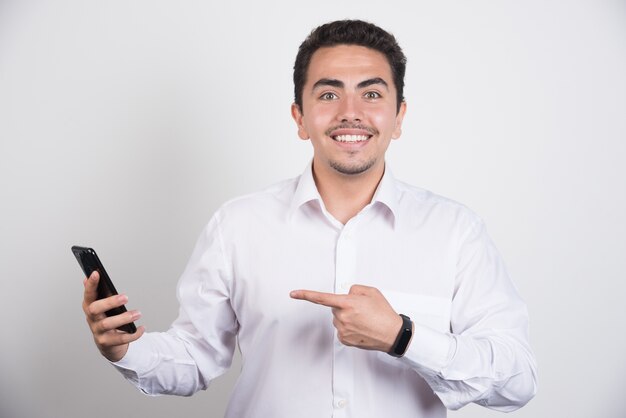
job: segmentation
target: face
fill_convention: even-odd
[[[307,80],[303,88],[302,109],[292,104],[292,115],[298,126],[298,135],[302,140],[310,139],[314,149],[313,167],[317,176],[323,173],[355,176],[370,172],[384,172],[384,155],[391,140],[400,137],[402,120],[406,109],[405,103],[397,110],[396,92],[389,63],[382,53],[366,47],[349,45],[319,48],[312,56],[307,73]]]

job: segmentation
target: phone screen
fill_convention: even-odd
[[[97,298],[101,299],[118,294],[108,274],[96,253],[92,248],[77,246],[73,246],[71,249],[83,271],[86,277],[89,277],[93,271],[98,271],[100,278],[97,291]],[[106,316],[111,316],[118,315],[127,311],[126,307],[123,305],[105,312]],[[136,333],[136,328],[135,324],[131,322],[118,328],[120,330],[129,333]]]

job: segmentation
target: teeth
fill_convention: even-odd
[[[341,142],[358,142],[365,141],[370,137],[367,135],[339,135],[334,137],[335,140]]]

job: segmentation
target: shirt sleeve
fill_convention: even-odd
[[[487,234],[483,222],[475,222],[462,239],[458,253],[457,272],[452,305],[450,333],[443,333],[415,323],[414,335],[402,361],[419,372],[448,409],[456,410],[471,402],[502,411],[512,411],[526,404],[536,393],[537,376],[535,360],[529,344],[527,308],[507,274],[502,259]]]
[[[169,394],[188,396],[199,390],[207,388],[211,380],[222,374],[230,367],[235,347],[238,322],[230,302],[230,289],[231,277],[224,253],[218,215],[216,213],[200,236],[189,262],[178,284],[177,293],[180,306],[179,316],[168,331],[163,333],[146,333],[138,340],[131,343],[125,356],[119,361],[112,364],[133,384],[143,392],[150,395]]]

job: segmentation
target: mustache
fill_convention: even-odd
[[[355,124],[343,123],[336,126],[332,127],[325,131],[325,135],[330,136],[333,131],[341,129],[355,129],[367,131],[371,135],[378,135],[378,130],[372,127],[366,125],[360,124]]]

